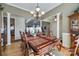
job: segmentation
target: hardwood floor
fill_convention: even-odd
[[[2,48],[2,56],[24,56],[23,51],[21,50],[21,41],[16,41],[16,42],[12,43],[12,45],[9,46],[6,46],[6,48],[4,47],[4,48]],[[33,51],[31,50],[31,52],[29,52],[30,56],[35,56],[33,55]],[[4,48],[5,48],[5,49]],[[27,56],[27,55],[26,56]]]
[[[66,56],[70,56],[71,54],[71,52],[66,49],[62,47],[61,48],[61,52]]]
[[[21,41],[17,41],[17,42],[12,43],[12,45],[6,47],[5,51],[3,47],[2,49],[2,56],[23,56],[23,54],[21,50]],[[67,56],[71,55],[70,54],[70,52],[69,52],[63,48],[61,48],[61,51],[59,52],[61,52]],[[30,56],[34,56],[33,53],[30,53]]]
[[[18,42],[12,43],[12,45],[11,46],[7,46],[5,50],[4,49],[3,47],[2,49],[2,55],[5,56],[22,56],[21,47],[20,49],[21,44],[20,46],[21,42],[20,41]]]

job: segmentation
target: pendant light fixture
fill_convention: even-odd
[[[35,10],[30,12],[32,16],[38,20],[40,18],[42,18],[40,17],[46,13],[43,11],[42,12],[37,2],[37,6],[36,6]]]

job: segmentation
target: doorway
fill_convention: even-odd
[[[50,17],[51,21],[50,30],[51,30],[51,34],[57,37],[58,38],[62,39],[62,13],[60,12]]]
[[[10,32],[11,38],[11,42],[12,44],[15,40],[15,18],[10,18]],[[3,21],[4,23],[4,42],[7,43],[7,39],[8,41],[7,36],[7,17],[4,17]]]
[[[11,33],[10,31],[11,35],[11,42],[14,42],[15,40],[15,19],[14,18],[10,18],[10,25]]]

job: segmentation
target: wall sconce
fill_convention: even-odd
[[[57,16],[55,16],[54,19],[54,21],[57,21]]]

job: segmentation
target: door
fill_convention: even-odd
[[[4,29],[3,40],[3,45],[5,46],[7,43],[7,17],[4,17],[3,20],[4,25]]]
[[[10,31],[11,35],[10,33],[11,37],[11,42],[14,42],[15,38],[15,19],[14,18],[10,18],[10,29],[11,33]],[[7,36],[7,17],[4,17],[4,38],[3,42],[5,43],[2,44],[7,44],[7,39],[8,41]]]

